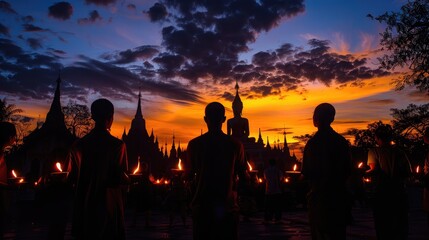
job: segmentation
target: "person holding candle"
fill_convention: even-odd
[[[322,103],[315,108],[313,116],[313,125],[319,129],[307,143],[304,150],[302,173],[309,183],[309,191],[307,195],[307,200],[309,217],[312,239],[346,239],[346,221],[348,214],[347,200],[348,198],[346,183],[352,169],[349,145],[346,139],[332,129],[331,124],[334,120],[336,110],[330,103]]]
[[[282,194],[281,181],[283,178],[283,174],[281,170],[277,166],[275,158],[269,158],[269,166],[264,170],[265,188],[265,214],[264,219],[266,224],[272,221],[274,215],[274,221],[277,223],[281,221],[282,211],[281,206]]]
[[[375,131],[375,140],[378,147],[371,149],[368,153],[368,164],[370,168],[367,173],[373,173],[375,185],[375,191],[373,209],[374,221],[377,239],[407,239],[408,231],[408,199],[406,191],[406,183],[412,172],[410,163],[405,152],[398,147],[392,144],[392,135],[393,131],[390,125],[381,125]]]
[[[193,221],[193,240],[234,240],[238,239],[238,232],[239,212],[236,177],[239,176],[240,181],[246,182],[248,178],[244,156],[243,145],[236,139],[226,134],[222,131],[222,125],[226,119],[224,106],[217,102],[212,102],[206,106],[204,119],[208,128],[208,132],[190,141],[187,149],[190,165],[189,177],[194,178],[194,188],[192,196],[191,206]]]
[[[126,173],[128,169],[127,162],[126,147],[124,142],[112,136],[109,131],[113,121],[114,107],[112,103],[106,99],[98,99],[93,102],[91,106],[91,112],[92,118],[95,122],[95,126],[93,130],[85,136],[75,142],[69,155],[69,160],[70,178],[75,184],[74,217],[73,215],[72,235],[79,240],[102,240],[110,239],[118,240],[125,239],[124,206],[124,199],[126,187],[128,181]]]
[[[0,122],[0,148],[1,146],[0,153],[0,239],[3,239],[4,226],[7,207],[7,198],[8,200],[7,191],[7,184],[8,186],[7,179],[8,179],[7,172],[8,172],[5,160],[5,151],[6,147],[11,146],[15,142],[16,138],[16,130],[15,126],[11,123],[7,122]]]
[[[423,209],[426,213],[427,214],[427,218],[428,228],[429,226],[429,152],[428,152],[425,159],[424,164],[424,180],[423,199]],[[424,136],[424,142],[427,144],[429,144],[429,127],[425,129]]]

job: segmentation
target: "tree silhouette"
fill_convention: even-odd
[[[382,50],[387,50],[387,53],[378,59],[383,69],[392,70],[398,67],[402,68],[407,67],[408,71],[403,72],[401,76],[394,80],[397,89],[401,90],[407,85],[411,85],[415,86],[421,91],[429,94],[429,16],[429,1],[425,0],[416,0],[414,1],[409,1],[401,7],[400,12],[385,13],[375,18],[370,14],[367,16],[387,25],[384,32],[380,33],[381,37],[380,43],[382,46]]]
[[[393,119],[392,123],[394,128],[404,136],[408,138],[415,139],[422,139],[425,129],[429,127],[429,102],[428,104],[418,105],[413,104],[409,104],[406,109],[401,109],[391,108]]]
[[[0,99],[0,121],[11,121],[13,117],[22,112],[23,112],[23,110],[18,108],[13,104],[8,104],[5,98],[4,99]]]
[[[66,127],[70,130],[73,135],[77,137],[81,137],[88,133],[92,129],[94,125],[90,112],[87,106],[85,105],[78,104],[75,102],[70,101],[67,106],[63,107],[63,112],[64,114]]]

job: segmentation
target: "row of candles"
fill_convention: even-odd
[[[64,180],[67,176],[68,172],[63,171],[61,164],[58,161],[55,165],[57,171],[51,173],[52,178]],[[18,175],[16,171],[12,169],[11,172],[12,178],[9,178],[9,182],[13,184],[22,184],[26,183],[24,177]],[[291,181],[291,176],[301,175],[301,172],[297,170],[297,164],[294,164],[292,171],[285,171],[286,175],[283,181],[287,183]],[[247,162],[249,174],[253,177],[255,177],[258,183],[262,183],[263,179],[257,176],[259,171],[253,168],[251,164]],[[137,162],[137,166],[130,175],[134,178],[141,176],[140,161],[140,156]],[[169,180],[161,178],[162,179],[154,179],[152,175],[149,180],[155,184],[169,184]],[[179,158],[177,165],[177,168],[172,168],[171,171],[174,172],[179,172],[184,171],[182,164],[182,160]],[[359,162],[357,166],[358,169],[362,169],[362,171],[366,171],[367,167],[363,162]],[[420,166],[416,166],[414,173],[418,175],[421,174]],[[371,182],[371,178],[364,176],[363,181],[368,183]],[[41,179],[33,183],[36,187],[38,185]]]
[[[50,174],[51,178],[56,180],[59,179],[60,181],[64,181],[66,178],[68,174],[68,172],[63,171],[63,169],[61,163],[57,162],[55,165],[57,171],[53,172]],[[28,183],[25,181],[25,177],[21,176],[13,169],[11,171],[11,175],[12,177],[8,179],[9,184],[14,185],[22,185]],[[35,187],[36,186],[39,185],[42,180],[41,176],[38,180],[33,183]]]

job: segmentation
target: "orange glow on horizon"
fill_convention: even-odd
[[[273,95],[261,98],[247,98],[244,93],[250,88],[243,83],[240,87],[240,95],[244,105],[242,117],[249,119],[250,136],[258,140],[260,128],[263,141],[267,145],[267,138],[272,147],[274,143],[283,146],[283,130],[287,132],[286,136],[289,149],[294,152],[300,160],[304,144],[292,137],[315,133],[317,129],[313,126],[312,117],[315,106],[322,102],[332,103],[337,108],[337,114],[332,126],[337,132],[342,133],[351,128],[365,129],[369,123],[376,121],[390,121],[390,115],[389,108],[384,107],[384,112],[373,112],[361,100],[378,94],[391,91],[390,80],[396,76],[392,76],[361,81],[368,87],[345,87],[335,86],[327,87],[321,84],[307,83],[305,93],[299,93],[292,91],[285,91],[278,95]],[[205,96],[203,92],[204,99],[200,103],[178,104],[164,99],[142,102],[143,117],[146,121],[146,128],[149,134],[153,131],[161,147],[171,148],[173,133],[175,137],[175,144],[180,143],[181,149],[186,149],[188,141],[208,131],[203,119],[205,105],[211,101],[221,102],[226,108],[226,119],[233,118],[231,102],[220,98],[214,94]],[[113,124],[111,128],[111,134],[116,137],[121,138],[124,131],[128,132],[136,110],[137,98],[134,102],[114,101],[116,111]],[[43,121],[50,106],[50,101],[12,103],[14,101],[8,101],[24,111],[24,115]],[[220,88],[235,95],[234,86],[226,86]],[[68,99],[62,99],[62,106],[66,105]],[[221,127],[226,134],[226,122]],[[34,130],[34,125],[27,130]],[[353,144],[351,137],[345,137],[349,139]]]

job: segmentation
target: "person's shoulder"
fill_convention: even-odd
[[[191,146],[198,144],[203,141],[203,136],[205,135],[201,135],[192,139],[188,142],[188,147]]]
[[[333,137],[334,135],[336,139],[341,142],[348,145],[348,142],[345,137],[340,134],[334,130],[332,130]]]
[[[122,140],[118,138],[111,135],[110,135],[109,139],[113,144],[118,145],[125,145],[125,142]]]

